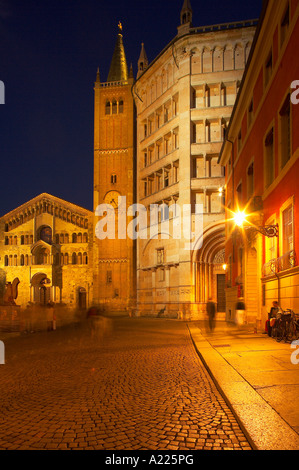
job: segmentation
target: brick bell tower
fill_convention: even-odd
[[[95,216],[94,231],[94,278],[93,282],[94,304],[100,306],[105,313],[118,314],[127,312],[134,308],[136,293],[136,277],[135,244],[131,237],[127,237],[123,222],[122,227],[123,233],[119,238],[118,221],[121,213],[134,203],[135,186],[134,181],[134,104],[131,89],[134,82],[132,71],[129,75],[123,41],[122,26],[119,22],[117,40],[108,76],[106,83],[101,81],[98,69],[94,90],[94,212]],[[107,212],[102,217],[97,214],[97,209],[102,203],[113,207],[113,214],[115,230],[115,238],[107,237],[101,240],[97,235],[97,228],[100,221],[107,217]],[[118,207],[119,197],[126,197],[126,206]],[[102,231],[107,229],[107,224]]]

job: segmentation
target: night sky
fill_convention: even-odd
[[[0,217],[41,193],[46,192],[89,209],[93,210],[93,89],[97,67],[100,68],[101,80],[106,82],[117,36],[117,25],[120,20],[123,25],[123,34],[128,66],[132,63],[135,77],[142,41],[150,63],[177,34],[183,0],[138,0],[0,0],[0,79],[5,85],[5,105],[0,105],[0,156],[1,160]],[[261,12],[262,0],[252,0],[248,2],[240,0],[191,0],[193,11],[193,26],[198,26],[258,18]]]

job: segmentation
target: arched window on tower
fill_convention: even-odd
[[[185,24],[189,22],[190,21],[189,17],[189,13],[184,13],[182,16],[182,20],[181,18],[182,24]]]
[[[110,101],[107,100],[106,102],[105,109],[105,113],[106,115],[110,115],[111,113],[111,105]]]
[[[112,102],[112,114],[117,114],[117,101],[114,99]]]
[[[119,114],[122,114],[124,110],[124,103],[122,99],[120,99],[119,104]]]

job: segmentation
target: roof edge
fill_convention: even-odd
[[[54,196],[48,193],[42,193],[22,204],[16,208],[2,215],[0,218],[1,219],[8,217],[15,213],[17,213],[24,209],[25,207],[33,204],[41,200],[46,199],[51,199],[59,203],[70,206],[75,210],[79,211],[83,211],[89,215],[93,215],[93,212],[88,209],[65,200],[56,196]]]

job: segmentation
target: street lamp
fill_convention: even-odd
[[[246,211],[240,211],[239,209],[239,211],[233,214],[233,219],[236,225],[239,227],[246,229],[250,229],[254,231],[256,231],[269,238],[271,238],[278,237],[279,233],[279,228],[278,224],[274,225],[259,226],[259,227],[253,225],[245,226],[244,225],[245,222],[247,222],[246,218],[247,216],[245,212]]]

